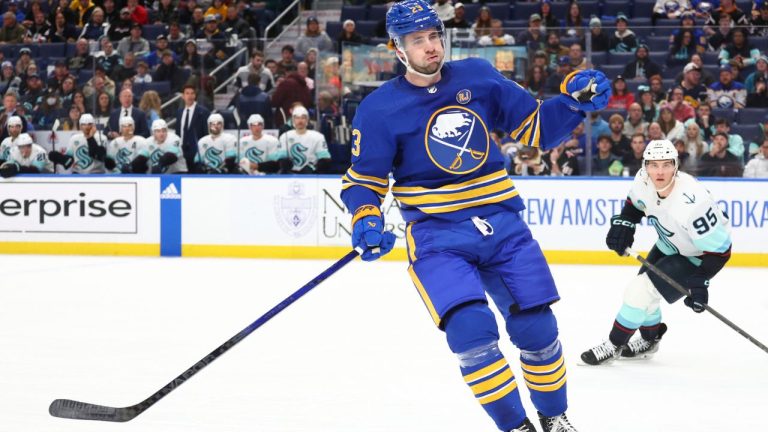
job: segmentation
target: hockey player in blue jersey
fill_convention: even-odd
[[[598,70],[577,71],[567,76],[561,85],[561,95],[542,103],[514,82],[506,79],[485,60],[473,59],[444,63],[443,24],[425,0],[409,0],[394,4],[387,14],[386,27],[400,61],[407,67],[406,75],[388,81],[362,101],[353,120],[352,165],[343,177],[342,199],[352,214],[352,244],[363,249],[362,260],[374,260],[393,249],[395,234],[385,231],[380,206],[388,191],[390,172],[395,181],[392,191],[407,223],[406,236],[410,275],[434,323],[445,332],[448,346],[458,357],[463,380],[501,431],[536,431],[523,409],[517,385],[525,382],[545,432],[576,432],[566,416],[566,370],[555,317],[549,305],[560,298],[542,251],[518,213],[525,208],[516,188],[504,169],[504,159],[489,137],[491,129],[501,129],[523,144],[547,149],[554,147],[584,119],[584,112],[604,108],[610,95],[609,82]],[[498,347],[499,332],[485,293],[489,295],[505,319],[507,333],[519,350],[523,381],[519,382]]]

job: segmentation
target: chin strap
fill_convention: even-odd
[[[674,183],[675,182],[678,170],[676,169],[671,180],[668,185],[660,189],[656,189],[657,194],[658,193],[662,193],[669,189]]]

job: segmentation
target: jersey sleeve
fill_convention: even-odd
[[[150,153],[149,149],[150,145],[149,143],[149,139],[146,139],[142,142],[137,143],[137,156],[142,156],[148,158],[150,158]]]
[[[283,159],[288,157],[287,146],[283,137],[285,135],[281,135],[279,139],[276,138],[274,153],[269,154],[270,160],[276,160]]]
[[[727,226],[727,220],[714,201],[709,199],[704,201],[693,209],[688,216],[686,226],[692,242],[696,247],[706,253],[721,254],[725,253],[730,249],[732,242],[729,230]]]
[[[316,144],[315,155],[318,160],[323,159],[331,159],[331,157],[326,140],[324,135],[318,132],[317,134],[318,138]]]
[[[287,155],[280,142],[276,139],[266,139],[266,144],[267,152],[266,161],[275,161],[286,157]]]
[[[42,147],[34,149],[35,153],[32,157],[31,165],[38,169],[39,173],[43,173],[47,171],[46,168],[48,164],[48,160],[47,155],[44,149]]]
[[[392,169],[397,147],[396,141],[387,128],[387,122],[397,120],[381,118],[375,105],[380,102],[380,98],[373,98],[369,97],[358,108],[352,124],[352,154],[351,165],[342,178],[342,188],[341,197],[348,210],[352,212],[364,205],[372,205],[379,207],[382,203],[389,189],[389,175]]]
[[[482,71],[495,81],[493,94],[496,99],[497,112],[495,118],[496,126],[508,132],[512,139],[524,145],[536,147],[540,147],[545,150],[558,146],[567,135],[571,133],[584,118],[584,113],[580,111],[573,111],[556,97],[543,101],[536,99],[517,83],[506,78],[486,61],[482,60],[476,60],[482,67]]]
[[[235,137],[232,137],[225,145],[225,159],[233,158],[237,158],[237,141]]]
[[[627,210],[622,209],[622,216],[626,210],[628,212],[633,212],[632,208],[639,212],[645,213],[646,206],[643,200],[645,199],[643,192],[645,189],[645,185],[643,181],[640,177],[641,176],[642,168],[633,181],[633,182],[627,197],[626,203],[624,207],[626,209],[629,205],[631,208]],[[635,223],[639,222],[639,218]]]

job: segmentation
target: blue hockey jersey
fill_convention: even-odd
[[[490,131],[497,128],[509,133],[512,138],[527,145],[548,149],[554,147],[584,119],[584,112],[572,110],[556,98],[543,102],[535,99],[514,81],[508,80],[483,59],[467,59],[447,63],[443,66],[441,80],[431,87],[416,87],[402,76],[392,79],[365,98],[358,108],[352,126],[352,164],[342,179],[342,200],[352,213],[362,205],[380,205],[389,189],[389,173],[394,179],[392,193],[399,203],[403,217],[408,222],[434,217],[450,220],[462,220],[472,216],[484,216],[503,209],[517,211],[524,209],[523,202],[504,168],[504,159],[490,136]]]

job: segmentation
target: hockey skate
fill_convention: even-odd
[[[541,424],[544,432],[578,432],[570,423],[565,413],[557,416],[551,417],[547,417],[540,413],[538,413]]]
[[[647,340],[641,337],[635,339],[629,342],[626,347],[621,351],[621,359],[633,359],[631,360],[647,359],[651,358],[658,350],[660,341],[662,337],[667,330],[666,324],[661,323],[659,327],[659,332],[654,340]]]
[[[522,424],[516,428],[508,432],[537,432],[534,426],[528,418],[526,418]]]
[[[613,361],[621,355],[622,347],[618,347],[609,341],[604,341],[604,342],[582,353],[581,358],[584,363],[588,365],[602,365]]]

